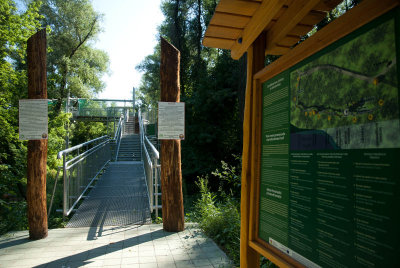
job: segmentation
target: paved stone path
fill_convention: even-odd
[[[212,240],[208,238],[193,224],[187,224],[185,231],[177,233],[164,232],[161,224],[153,224],[149,225],[134,225],[123,227],[95,227],[52,229],[46,239],[32,241],[28,239],[28,231],[22,231],[8,234],[0,237],[0,267],[58,267],[62,268],[83,267],[130,267],[134,268],[155,267],[159,268],[180,267],[233,267],[229,259],[216,245]]]

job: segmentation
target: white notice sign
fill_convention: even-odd
[[[185,103],[169,102],[158,102],[158,139],[169,139],[176,140],[178,139],[183,140],[185,136]]]
[[[25,99],[19,101],[19,140],[33,140],[48,139],[48,99]]]

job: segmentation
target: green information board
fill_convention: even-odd
[[[259,238],[308,267],[398,267],[400,263],[400,231],[400,131],[399,108],[399,70],[397,66],[399,46],[399,11],[395,10],[372,22],[284,72],[263,83],[262,138],[259,213]]]

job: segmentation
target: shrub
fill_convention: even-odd
[[[237,264],[239,263],[240,235],[240,215],[237,207],[237,203],[230,196],[226,195],[224,202],[216,202],[216,194],[211,192],[210,191],[208,185],[208,178],[200,177],[196,184],[200,189],[201,197],[195,202],[194,211],[191,215],[191,219],[199,223],[199,227],[203,230],[205,234],[215,241],[220,247],[224,249],[228,256]]]
[[[241,171],[240,166],[240,160],[237,166],[232,166],[222,161],[221,171],[217,170],[211,173],[220,179],[220,185],[218,193],[211,192],[208,183],[208,176],[202,177],[198,177],[196,184],[199,188],[200,192],[200,197],[194,204],[194,211],[188,215],[189,219],[198,223],[203,232],[217,243],[233,261],[235,265],[239,266],[240,260],[240,185],[241,179],[239,175]],[[267,259],[261,256],[260,263],[262,268],[277,267]]]

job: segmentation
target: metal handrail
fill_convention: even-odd
[[[114,135],[114,139],[115,141],[118,137],[118,133],[121,129],[122,120],[123,120],[121,116],[120,116],[118,124],[117,130]]]
[[[125,119],[121,116],[119,121],[117,130],[114,137],[114,140],[116,144],[116,147],[114,161],[117,161],[117,159],[120,147],[121,140],[122,134],[122,128],[124,124],[125,120],[124,122]]]
[[[57,157],[59,159],[61,159],[62,156],[70,153],[83,147],[102,139],[108,138],[108,136],[106,135],[100,137],[83,143],[58,152]]]
[[[145,140],[151,149],[154,157],[157,159],[159,159],[159,153],[153,144],[148,140],[147,136],[143,136],[145,137]]]
[[[118,107],[119,109],[123,108],[125,115],[121,113],[117,130],[114,134],[114,138],[109,139],[108,135],[103,136],[83,143],[61,151],[57,153],[57,158],[59,159],[63,158],[63,166],[58,167],[48,211],[48,216],[49,218],[52,208],[57,185],[57,184],[61,169],[63,170],[64,187],[63,192],[63,216],[68,216],[74,209],[74,208],[84,196],[85,192],[91,187],[91,185],[104,168],[111,160],[110,151],[111,153],[110,143],[112,142],[116,144],[115,151],[116,149],[115,159],[117,158],[123,130],[122,129],[129,112],[125,107]],[[76,193],[76,196],[71,196],[68,188],[71,181],[71,177],[77,176],[78,182],[85,178],[89,174],[90,179],[86,180],[87,184],[76,187],[79,189],[85,188]],[[68,155],[76,153],[78,154],[67,161]],[[73,205],[69,208],[69,203],[70,199],[74,199]],[[98,164],[98,167],[93,168],[96,164]],[[96,173],[93,177],[92,171]],[[93,146],[96,142],[97,144]]]
[[[159,156],[159,152],[154,146],[148,139],[146,135],[142,115],[140,108],[138,114],[141,151],[142,159],[144,164],[148,193],[150,209],[153,212],[155,208],[156,217],[158,217],[158,210],[161,206],[158,206],[158,179],[160,171],[160,165],[158,164]],[[149,152],[146,145],[147,144],[151,151],[151,155]]]
[[[110,140],[107,135],[106,135],[61,151],[57,155],[57,159],[63,158],[63,180],[64,184],[63,195],[63,216],[68,216],[73,211],[75,207],[84,196],[85,192],[86,192],[105,166],[111,161],[110,148]],[[90,156],[93,156],[99,165],[98,169],[93,171],[97,173],[92,178],[91,175],[85,180],[86,171],[85,168],[86,161],[88,162],[91,169],[90,160]],[[72,176],[77,175],[78,184],[85,184],[83,185],[75,185],[79,192],[73,193],[77,196],[71,196],[70,193],[71,174],[70,169],[77,167],[77,168]],[[72,153],[77,153],[77,155],[67,161],[67,156]],[[70,199],[74,199],[73,205],[69,207]],[[93,144],[99,142],[99,143],[89,149],[89,145]],[[86,147],[86,152],[80,152],[80,149]],[[79,190],[83,188],[85,190]],[[58,179],[58,175],[56,179]]]

